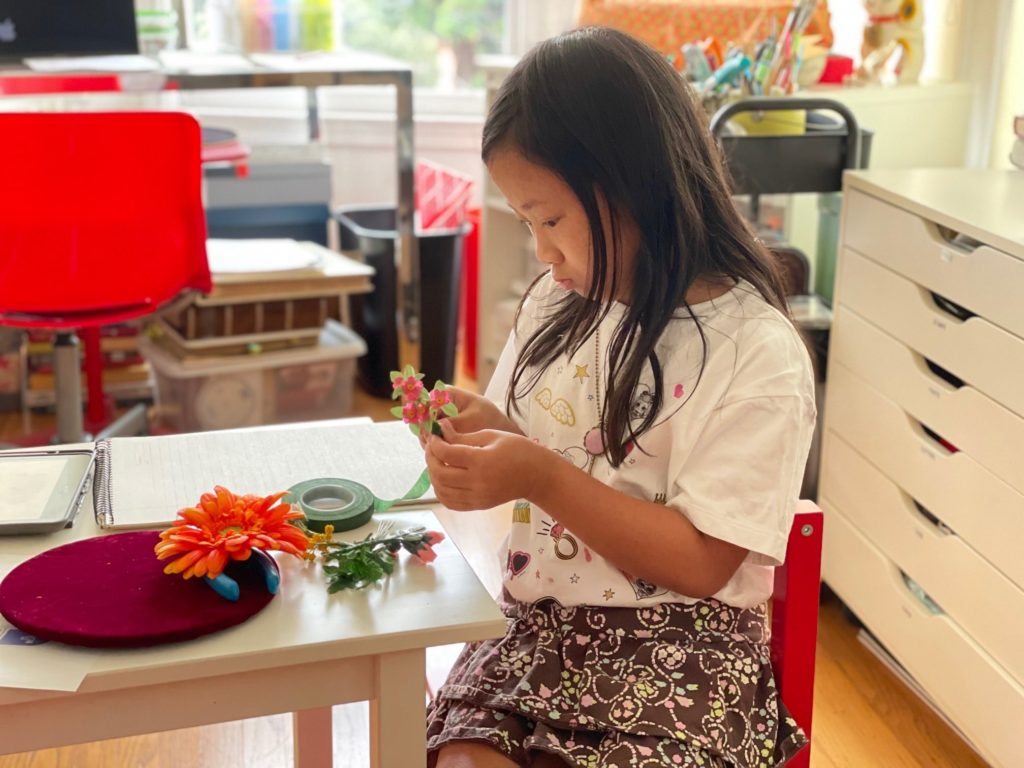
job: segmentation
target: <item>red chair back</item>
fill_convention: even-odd
[[[150,313],[190,289],[207,292],[212,288],[205,248],[206,233],[201,194],[200,129],[194,118],[184,113],[0,113],[0,134],[11,151],[5,155],[0,195],[0,317],[3,324],[57,328],[78,328],[123,321]]]
[[[795,720],[810,739],[812,726],[815,659],[819,606],[820,574],[823,522],[823,513],[813,502],[800,500],[789,538],[785,563],[776,569],[773,594],[771,654],[776,683],[782,700]],[[787,763],[788,768],[806,768],[810,762],[810,745]]]

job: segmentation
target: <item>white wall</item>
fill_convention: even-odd
[[[1015,115],[1024,115],[1024,0],[1016,0],[1013,8],[1002,83],[994,125],[994,133],[990,158],[990,165],[997,168],[1010,167],[1008,158],[1014,138],[1012,127],[1012,120]]]

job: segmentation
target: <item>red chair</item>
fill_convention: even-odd
[[[775,678],[781,697],[791,714],[810,740],[812,725],[815,661],[819,607],[820,575],[823,523],[823,513],[812,501],[799,501],[789,537],[785,563],[776,569],[772,601],[771,656]],[[811,748],[809,743],[787,764],[788,768],[808,768]]]
[[[0,206],[0,324],[58,330],[54,361],[58,411],[58,440],[73,443],[84,438],[76,332],[81,329],[87,345],[86,357],[90,423],[104,420],[98,326],[142,317],[193,291],[209,292],[212,286],[205,250],[205,223],[201,195],[200,130],[194,118],[182,113],[14,113],[0,114],[0,135],[12,150],[5,156]]]
[[[114,92],[123,90],[120,77],[115,74],[45,76],[33,74],[0,76],[0,95],[14,96],[98,92]]]

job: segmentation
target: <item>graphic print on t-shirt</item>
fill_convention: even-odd
[[[627,572],[619,570],[623,576],[629,583],[633,590],[638,600],[642,600],[648,598],[667,594],[669,590],[660,587],[649,581],[632,575]]]
[[[575,414],[572,407],[565,399],[561,398],[553,399],[553,395],[550,389],[545,387],[535,395],[535,401],[553,418],[559,423],[565,426],[574,426],[576,422]]]
[[[511,580],[525,571],[529,565],[531,560],[530,554],[522,551],[512,551],[510,550],[508,554],[507,565],[508,578]]]
[[[555,556],[560,560],[572,560],[579,552],[579,545],[575,537],[566,532],[563,525],[554,521],[545,520],[541,523],[538,534],[548,536],[553,540]]]

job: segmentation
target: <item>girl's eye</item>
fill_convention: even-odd
[[[542,226],[549,229],[553,228],[557,225],[558,221],[557,219],[552,219],[542,222]]]

